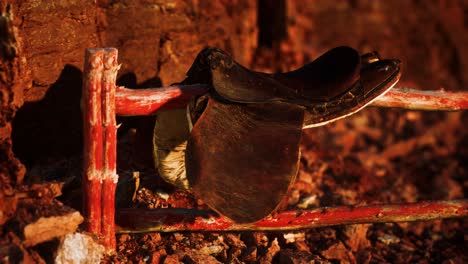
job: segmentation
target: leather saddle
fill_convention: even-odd
[[[300,153],[299,149],[302,129],[322,125],[357,112],[393,86],[400,77],[399,60],[381,60],[376,52],[362,55],[350,47],[337,47],[324,54],[311,63],[291,72],[271,74],[252,71],[239,64],[223,51],[215,48],[207,48],[200,52],[188,72],[183,84],[207,83],[213,87],[207,95],[197,98],[190,108],[190,116],[194,125],[188,140],[185,156],[186,175],[190,186],[194,193],[213,209],[236,222],[242,223],[258,221],[275,211],[298,173]]]

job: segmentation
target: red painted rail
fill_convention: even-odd
[[[468,199],[463,200],[443,201],[429,201],[413,203],[377,205],[326,207],[307,210],[296,210],[280,212],[254,223],[246,224],[237,224],[225,217],[217,216],[215,212],[192,209],[167,208],[163,209],[118,209],[116,216],[116,221],[119,226],[117,232],[122,233],[151,232],[202,231],[247,231],[270,230],[282,231],[303,229],[337,225],[371,223],[424,221],[436,219],[459,217],[464,217],[468,215]]]
[[[202,95],[208,91],[209,86],[205,84],[196,84],[194,85],[177,85],[165,87],[134,90],[121,87],[117,87],[116,100],[116,114],[124,116],[151,115],[160,110],[184,107],[193,96]],[[468,92],[427,91],[423,91],[409,88],[394,88],[385,94],[375,99],[371,104],[371,106],[399,108],[403,108],[411,110],[452,111],[464,110],[468,109]]]
[[[396,107],[408,109],[412,110],[451,111],[465,110],[468,109],[468,92],[450,92],[441,90],[439,91],[424,91],[407,88],[393,88],[384,95],[376,99],[372,104],[372,106],[387,107],[395,108]]]
[[[155,114],[157,111],[167,109],[180,108],[186,106],[190,99],[191,99],[195,96],[204,94],[209,90],[209,85],[199,84],[197,85],[187,85],[183,86],[175,85],[167,87],[144,89],[129,89],[122,87],[117,87],[116,100],[116,114],[122,116],[127,116],[150,115]]]

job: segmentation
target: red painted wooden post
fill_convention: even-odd
[[[118,50],[113,48],[101,49],[86,49],[83,79],[82,104],[84,137],[83,174],[83,210],[86,220],[85,227],[88,232],[98,235],[108,251],[115,250],[116,243],[115,238],[115,194],[118,177],[116,173],[116,102],[123,109],[122,116],[127,112],[126,108],[137,109],[135,113],[130,110],[130,115],[145,115],[154,114],[155,110],[183,107],[193,96],[205,93],[208,89],[206,85],[196,85],[185,87],[172,87],[142,90],[120,89],[120,99],[116,100],[116,79],[118,68],[117,58]],[[143,106],[148,97],[150,102],[149,108]]]
[[[113,48],[104,49],[104,69],[102,77],[102,118],[104,135],[103,170],[102,195],[102,213],[101,226],[104,246],[109,250],[115,250],[116,243],[115,236],[115,194],[118,177],[116,170],[116,131],[117,129],[116,124],[115,101],[116,80],[117,72],[119,67],[117,61],[117,49]]]
[[[85,59],[83,79],[82,100],[84,146],[82,187],[83,185],[83,210],[86,220],[85,224],[88,231],[94,234],[101,234],[101,193],[102,175],[103,143],[101,105],[101,86],[103,67],[103,49],[87,49],[85,53]]]

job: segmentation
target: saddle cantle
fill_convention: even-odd
[[[206,83],[213,86],[208,95],[197,99],[190,109],[191,119],[195,123],[188,139],[185,157],[186,174],[189,185],[196,195],[208,204],[211,208],[237,222],[253,222],[261,219],[275,210],[297,174],[299,158],[299,147],[302,129],[322,125],[357,112],[393,86],[400,77],[399,60],[380,60],[377,53],[371,53],[360,56],[358,52],[348,47],[339,47],[331,50],[312,62],[294,71],[285,73],[269,74],[252,71],[239,64],[223,51],[213,48],[206,48],[198,55],[182,84]]]

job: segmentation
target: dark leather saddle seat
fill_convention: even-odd
[[[279,101],[291,103],[305,107],[306,111],[305,127],[316,126],[335,119],[347,112],[355,112],[369,103],[398,80],[400,69],[398,60],[380,60],[376,52],[361,55],[351,47],[342,46],[330,50],[312,62],[296,70],[284,73],[269,74],[253,71],[244,67],[235,61],[224,51],[214,48],[206,48],[200,52],[187,74],[187,78],[183,83],[210,83],[213,88],[213,94],[220,100],[236,103],[261,103],[275,101]]]
[[[388,90],[397,82],[400,75],[399,60],[381,60],[376,52],[360,56],[358,52],[348,47],[338,47],[329,51],[312,62],[296,70],[284,73],[270,74],[252,71],[239,64],[223,51],[213,48],[206,48],[197,57],[187,74],[184,84],[206,83],[212,86],[209,94],[196,100],[190,111],[194,125],[188,140],[185,156],[186,175],[193,192],[214,210],[237,222],[251,222],[258,221],[277,209],[299,170],[299,146],[303,128],[319,126],[354,113],[363,108],[378,96]]]
[[[290,72],[277,74],[267,74],[250,70],[237,63],[224,51],[214,48],[205,48],[197,57],[192,68],[188,71],[188,76],[196,75],[210,78],[214,90],[222,97],[232,102],[247,103],[253,103],[277,100],[288,101],[302,99],[315,101],[320,100],[325,101],[337,96],[359,79],[360,63],[360,56],[354,49],[347,47],[339,47],[331,50],[312,62],[296,70]],[[207,73],[211,76],[202,76]]]

